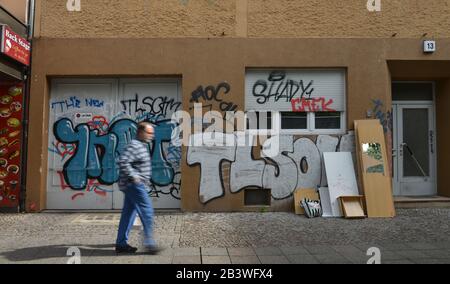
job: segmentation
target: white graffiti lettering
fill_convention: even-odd
[[[200,165],[201,172],[199,190],[200,202],[205,204],[213,199],[224,196],[225,192],[223,183],[229,177],[222,177],[222,161],[231,161],[231,167],[229,179],[231,193],[236,193],[248,187],[271,189],[272,198],[277,200],[289,198],[297,188],[316,188],[327,183],[325,178],[322,153],[327,152],[346,151],[354,153],[355,149],[354,142],[354,134],[350,134],[339,137],[324,135],[318,136],[316,145],[310,138],[300,138],[294,141],[294,137],[290,135],[276,136],[279,141],[279,150],[278,155],[268,157],[261,151],[261,159],[255,159],[252,155],[255,136],[241,132],[237,132],[233,134],[225,134],[215,133],[214,137],[209,133],[198,133],[190,136],[190,145],[196,145],[188,148],[187,157],[187,163],[191,166]],[[216,146],[224,144],[215,143],[234,139],[234,146]],[[273,142],[274,137],[267,140],[261,148]]]

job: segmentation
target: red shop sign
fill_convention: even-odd
[[[6,55],[19,62],[29,67],[30,61],[30,51],[31,47],[29,42],[14,32],[7,26],[3,24],[2,28],[1,45],[1,52]]]

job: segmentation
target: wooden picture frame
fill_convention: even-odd
[[[364,212],[364,208],[363,204],[364,196],[360,195],[356,196],[340,196],[339,198],[341,206],[341,209],[343,213],[345,218],[366,218],[366,216]]]

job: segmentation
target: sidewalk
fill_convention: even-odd
[[[329,219],[320,218],[310,219],[290,213],[158,213],[155,219],[155,235],[159,244],[167,248],[157,256],[141,253],[117,256],[114,251],[114,241],[116,236],[119,217],[119,213],[51,213],[14,215],[6,214],[0,215],[0,263],[67,263],[71,255],[66,253],[70,247],[80,248],[81,256],[81,263],[150,264],[277,264],[291,263],[296,264],[313,263],[367,263],[371,255],[367,257],[367,250],[373,246],[381,250],[381,263],[450,263],[450,209],[400,209],[395,219],[365,219],[361,220]],[[131,245],[138,245],[140,227],[136,225],[131,236]]]

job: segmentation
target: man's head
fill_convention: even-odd
[[[150,123],[146,122],[141,122],[138,124],[137,135],[137,139],[144,142],[150,142],[154,137],[154,128]]]

